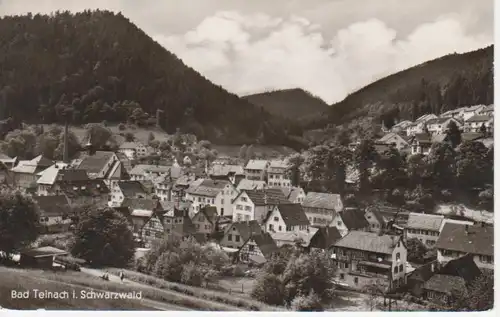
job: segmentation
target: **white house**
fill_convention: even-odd
[[[476,114],[481,115],[493,116],[494,114],[494,105],[492,104],[485,107]]]
[[[131,180],[143,181],[144,180],[149,180],[154,182],[158,179],[163,176],[169,175],[172,167],[171,166],[157,165],[137,164],[139,165],[134,166],[132,170],[129,173]]]
[[[451,260],[462,256],[466,254],[471,254],[477,266],[484,269],[494,269],[494,229],[492,225],[476,225],[472,226],[463,224],[447,222],[443,227],[436,244],[438,262],[442,263],[446,263]]]
[[[490,134],[493,130],[494,121],[494,117],[493,116],[483,115],[475,115],[470,117],[465,121],[464,126],[464,132],[477,132],[475,133],[481,132],[481,127],[484,125],[487,133],[488,131]]]
[[[128,160],[132,160],[150,155],[151,153],[150,149],[145,145],[140,142],[125,142],[120,145],[118,152],[122,153],[127,156]]]
[[[340,194],[321,193],[313,192],[308,192],[302,204],[307,217],[310,222],[312,226],[328,226],[331,222],[335,216],[337,212],[339,212],[343,209],[343,205]]]
[[[402,121],[393,125],[391,128],[391,132],[395,133],[399,133],[403,131],[406,131],[407,127],[414,123],[408,120],[403,120],[405,121]]]
[[[270,163],[266,160],[250,160],[245,167],[245,175],[246,179],[252,180],[256,180],[265,181],[266,177],[266,173]]]
[[[142,198],[148,198],[148,194],[142,184],[138,181],[119,181],[115,182],[111,188],[110,199],[107,206],[113,207],[117,207],[121,206],[125,198],[135,199]]]
[[[233,211],[233,207],[232,203],[233,199],[237,197],[238,192],[234,186],[230,181],[220,180],[203,179],[197,186],[190,187],[186,192],[186,200],[192,202],[190,209],[191,214],[196,214],[204,206],[213,206],[217,208],[217,211],[220,216],[231,216]]]
[[[446,132],[446,131],[449,125],[452,121],[456,124],[460,131],[464,128],[462,122],[454,118],[436,118],[427,121],[427,128],[430,134],[434,135],[447,133]]]
[[[428,134],[424,133],[420,133],[415,135],[411,144],[411,154],[414,155],[418,154],[427,155],[431,152],[430,151],[432,143],[431,136]]]
[[[280,187],[283,192],[285,196],[291,203],[296,204],[302,204],[306,196],[305,191],[300,187]]]
[[[288,174],[289,165],[286,161],[282,160],[271,160],[268,167],[267,172],[267,182],[268,186],[273,187],[291,187],[291,182],[290,178]]]
[[[265,231],[270,233],[277,232],[308,232],[310,224],[300,204],[281,204],[274,207],[273,209],[268,215],[264,223]]]
[[[466,121],[470,118],[477,115],[487,107],[484,105],[475,105],[464,109],[462,117],[463,120]]]
[[[233,222],[257,220],[260,225],[264,222],[268,213],[273,210],[274,206],[284,203],[289,203],[283,193],[280,189],[266,189],[264,190],[258,190],[242,191],[233,201]]]
[[[416,134],[423,133],[425,129],[427,122],[432,119],[436,119],[437,117],[436,115],[432,114],[427,114],[418,118],[413,124],[408,126],[406,132],[407,130],[407,136],[412,136]]]
[[[438,239],[441,226],[444,219],[444,215],[424,214],[420,213],[416,213],[410,212],[405,230],[407,239],[415,238],[419,240],[428,247],[433,247]]]
[[[237,185],[237,187],[238,191],[247,190],[262,190],[268,187],[266,182],[264,181],[257,180],[241,179]]]

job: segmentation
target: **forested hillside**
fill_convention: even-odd
[[[0,120],[11,118],[9,124],[22,122],[37,123],[63,122],[66,109],[70,109],[73,124],[93,122],[123,122],[127,121],[141,125],[159,124],[168,132],[174,132],[178,127],[184,132],[195,133],[199,137],[222,143],[252,143],[257,139],[263,143],[271,142],[286,143],[282,136],[291,129],[280,119],[275,118],[264,110],[213,84],[157,43],[122,15],[104,11],[87,11],[80,13],[59,12],[51,16],[44,15],[8,16],[0,18]]]
[[[371,84],[351,94],[342,101],[332,105],[328,117],[323,119],[318,118],[309,124],[311,128],[320,128],[330,124],[342,124],[363,118],[371,117],[380,123],[383,119],[389,127],[396,119],[405,119],[412,120],[426,113],[433,113],[437,114],[460,107],[478,104],[493,104],[493,45],[479,50],[462,54],[451,54],[422,64],[386,77]]]
[[[302,119],[327,112],[329,108],[329,105],[321,99],[303,90],[304,89],[289,89],[273,91],[250,95],[243,97],[245,99],[258,106],[262,107],[267,111],[277,116],[281,116],[298,122]]]

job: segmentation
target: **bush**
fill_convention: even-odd
[[[126,128],[125,124],[121,123],[118,125],[118,127],[119,131],[123,131],[127,129]]]
[[[189,262],[188,264],[183,266],[182,269],[181,279],[181,283],[194,286],[198,286],[198,287],[202,285],[204,279],[204,275],[203,268],[200,267],[195,265],[194,262]]]
[[[274,305],[283,305],[285,300],[285,294],[284,287],[283,283],[279,277],[273,274],[266,273],[261,276],[257,281],[251,293],[252,297],[267,304]]]
[[[314,291],[311,291],[309,295],[305,296],[301,295],[297,296],[292,302],[292,306],[293,310],[298,311],[324,311],[320,298]]]
[[[155,276],[171,281],[180,282],[182,273],[183,267],[182,263],[178,254],[171,252],[166,252],[161,254],[159,258],[158,258],[154,267],[154,272]]]

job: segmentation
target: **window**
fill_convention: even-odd
[[[279,217],[274,217],[274,221],[279,221]]]
[[[232,235],[230,234],[228,234],[227,240],[230,241],[232,241]],[[233,227],[233,229],[234,229],[234,228]]]
[[[398,253],[400,252],[396,253],[396,261],[400,261],[400,253]]]
[[[341,273],[340,276],[340,280],[344,280],[345,278],[345,277],[344,273]]]
[[[249,251],[252,252],[255,250],[255,246],[253,245],[249,245]]]
[[[399,266],[399,270],[402,274],[403,270],[403,264],[400,264]]]
[[[237,235],[235,237],[235,242],[240,242],[240,237],[241,236]]]
[[[157,232],[156,234],[155,232],[155,237],[157,238],[161,238],[162,237],[162,233]]]
[[[148,230],[146,230],[145,233],[146,236],[150,236],[150,231]]]
[[[292,231],[292,226],[286,226],[286,231]]]
[[[224,208],[221,208],[221,215],[224,215]]]
[[[241,201],[246,202],[247,202],[247,198],[245,197],[241,197]]]
[[[243,206],[241,205],[237,205],[236,208],[238,210],[243,210]]]
[[[274,228],[272,224],[269,225],[269,230],[272,231],[274,230]]]
[[[342,222],[340,221],[338,221],[337,224],[339,227],[342,226]]]
[[[355,277],[354,279],[354,283],[357,284],[358,284],[358,277]]]
[[[251,209],[251,206],[245,206],[245,211],[251,211],[252,207]]]
[[[395,266],[394,269],[394,274],[397,274],[398,272],[398,266]]]
[[[282,226],[279,226],[278,229],[278,231],[282,231]]]

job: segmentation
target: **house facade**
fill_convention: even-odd
[[[39,176],[38,173],[39,173],[53,165],[55,163],[41,155],[31,160],[21,160],[16,166],[11,169],[10,174],[12,177],[13,184],[15,188],[21,191],[25,191],[34,186],[33,190],[37,190],[36,186],[37,186],[36,182]]]
[[[494,117],[486,115],[475,115],[470,117],[465,121],[464,126],[464,132],[468,132],[479,133],[481,132],[482,126],[484,126],[487,133],[493,133]]]
[[[274,207],[267,217],[263,224],[264,230],[269,233],[278,232],[296,232],[294,233],[303,232],[308,232],[310,225],[309,221],[303,210],[302,206],[299,204],[281,204]]]
[[[463,128],[463,126],[462,122],[454,118],[436,118],[428,121],[427,122],[427,128],[430,134],[433,135],[442,134],[446,133],[448,127],[451,122],[454,122],[461,131]]]
[[[170,174],[171,166],[156,165],[138,164],[132,168],[132,169],[129,173],[131,180],[142,181],[151,181],[155,182],[159,178]]]
[[[259,235],[263,233],[261,226],[254,220],[252,221],[234,222],[228,226],[227,226],[223,237],[220,241],[220,246],[236,249],[240,249],[248,240],[251,236],[255,235]]]
[[[309,221],[312,226],[327,226],[331,223],[337,212],[340,212],[343,208],[343,204],[341,198],[339,194],[320,193],[314,192],[308,192],[302,204],[304,210]]]
[[[405,284],[407,256],[407,250],[405,245],[401,236],[385,235],[370,232],[352,231],[339,240],[334,244],[332,256],[331,257],[338,269],[338,274],[337,278],[339,282],[344,283],[355,289],[362,289],[369,285],[376,283],[383,286],[386,290],[397,289]]]
[[[140,142],[125,142],[120,145],[120,146],[118,150],[119,153],[123,153],[129,160],[134,160],[139,158],[148,156],[151,152],[148,148],[148,147],[143,144]]]
[[[419,154],[424,155],[428,155],[430,152],[432,141],[430,135],[426,133],[420,133],[414,135],[411,145],[411,154],[414,155]]]
[[[233,212],[233,205],[232,203],[233,199],[237,197],[238,192],[234,186],[230,181],[206,179],[203,179],[198,185],[188,189],[187,191],[186,200],[192,202],[191,208],[190,210],[192,214],[196,214],[203,206],[212,206],[216,207],[219,215],[224,216],[231,216]]]
[[[390,132],[385,135],[376,142],[378,143],[390,145],[395,145],[396,149],[401,150],[406,148],[410,146],[410,145],[406,139],[405,139],[400,135],[396,133],[392,132]]]
[[[329,226],[330,227],[336,227],[338,231],[342,237],[346,236],[349,232],[353,230],[362,231],[370,231],[370,223],[366,220],[365,215],[363,211],[356,208],[345,208],[343,211],[337,212],[335,216]]]
[[[34,196],[33,199],[38,206],[40,211],[40,217],[39,219],[41,227],[41,233],[56,233],[65,232],[69,230],[72,223],[72,211],[67,198],[63,195],[53,196]]]
[[[409,215],[407,224],[405,229],[405,233],[408,240],[409,239],[416,238],[429,248],[434,247],[438,239],[442,223],[444,220],[444,216],[439,215],[416,213],[411,212]]]
[[[126,197],[134,199],[137,198],[146,198],[150,195],[146,191],[141,183],[137,181],[120,181],[113,183],[111,187],[110,200],[108,204],[111,207],[120,207]]]
[[[153,213],[151,217],[146,221],[140,231],[141,235],[141,239],[144,244],[144,246],[148,248],[152,246],[154,241],[160,240],[165,237],[164,231],[163,220],[161,213]]]
[[[197,233],[200,233],[205,235],[207,239],[213,234],[215,233],[217,223],[218,215],[217,210],[214,206],[210,206],[201,209],[197,214],[193,216],[192,221]]]
[[[239,257],[240,261],[245,262],[252,262],[260,264],[265,262],[271,258],[272,254],[278,251],[278,248],[275,242],[272,238],[268,233],[263,232],[263,233],[250,236],[245,242],[240,249],[239,253]]]
[[[272,160],[269,164],[267,171],[267,182],[268,186],[273,187],[287,187],[285,188],[291,187],[291,180],[288,174],[289,165],[286,161],[280,160]]]
[[[260,225],[264,222],[268,213],[272,211],[275,206],[284,203],[289,203],[282,190],[277,188],[269,189],[259,190],[242,191],[233,201],[233,221],[241,221],[256,220]]]
[[[245,178],[249,180],[255,180],[266,181],[267,176],[266,173],[268,168],[270,164],[269,161],[265,160],[250,160],[246,165],[244,170],[245,172]]]

